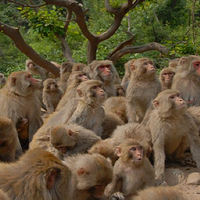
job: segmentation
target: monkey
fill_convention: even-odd
[[[64,94],[67,88],[67,82],[70,75],[72,71],[73,63],[71,62],[64,62],[61,64],[60,71],[60,79],[58,80],[58,84],[59,88],[63,91]]]
[[[119,117],[121,117],[119,118],[125,122],[123,123],[127,123],[128,121],[126,111],[126,98],[123,96],[114,96],[116,97],[111,97],[107,98],[103,104],[103,107],[106,112],[111,112],[115,114]]]
[[[122,79],[121,83],[122,87],[126,90],[128,86],[130,79],[131,75],[131,71],[134,69],[133,64],[133,62],[137,59],[132,59],[130,60],[124,64],[125,72],[125,73]]]
[[[3,162],[14,162],[22,153],[21,145],[20,145],[16,129],[14,126],[14,125],[10,119],[6,117],[0,117],[0,161]]]
[[[27,71],[34,75],[39,76],[42,80],[43,82],[46,78],[47,80],[47,76],[44,69],[38,65],[33,62],[33,61],[29,59],[30,60],[26,60],[26,65],[25,63],[26,67],[26,71]]]
[[[130,123],[133,122],[141,122],[143,119],[145,115],[147,110],[150,108],[151,102],[157,95],[161,90],[161,84],[157,77],[156,72],[156,68],[153,63],[149,58],[141,58],[134,61],[132,68],[131,78],[128,86],[126,92],[126,106],[128,122]]]
[[[108,198],[113,199],[123,199],[130,200],[132,196],[136,195],[137,191],[146,187],[154,185],[154,180],[155,176],[153,167],[147,157],[146,158],[145,150],[141,143],[134,139],[125,139],[120,145],[116,147],[116,152],[119,158],[115,163],[113,169],[113,178],[111,183],[107,185],[105,190],[105,194]]]
[[[88,80],[89,80],[89,79],[88,75],[84,72],[80,71],[75,71],[71,73],[67,82],[67,84],[68,86],[66,91],[59,102],[56,108],[56,111],[60,110],[62,108],[66,105],[69,100],[76,97],[76,90],[78,86],[79,86],[81,82]]]
[[[72,72],[77,71],[81,71],[86,72],[85,69],[86,71],[87,65],[83,63],[74,63],[72,68]]]
[[[169,89],[163,91],[159,93],[152,103],[154,108],[149,115],[149,119],[147,123],[147,128],[149,128],[151,135],[153,148],[154,158],[154,163],[156,183],[158,185],[162,184],[166,184],[165,181],[164,171],[165,167],[165,160],[166,156],[171,156],[172,160],[174,157],[176,161],[184,162],[183,154],[189,146],[193,158],[197,165],[197,170],[200,171],[200,156],[198,152],[200,152],[200,139],[198,134],[198,130],[191,115],[188,113],[186,103],[180,96],[180,94],[177,90]]]
[[[73,199],[76,200],[86,200],[90,197],[96,198],[98,199],[104,196],[104,190],[107,185],[111,182],[112,178],[112,166],[111,164],[106,158],[99,154],[76,154],[78,155],[66,157],[64,163],[71,171],[73,180],[72,186],[73,192]]]
[[[31,141],[33,136],[35,132],[39,129],[43,122],[41,116],[41,102],[38,96],[38,90],[40,87],[40,85],[37,79],[33,78],[30,73],[31,72],[23,71],[19,71],[17,72],[13,72],[8,76],[6,84],[0,91],[0,116],[2,116],[10,118],[14,124],[15,128],[17,123],[21,118],[27,118],[29,122],[29,142]]]
[[[180,62],[180,67],[178,68],[176,73],[173,79],[172,85],[172,89],[177,90],[179,91],[181,96],[186,102],[188,107],[195,106],[199,106],[200,104],[200,56],[194,56],[193,55],[186,57],[182,57],[179,62]]]
[[[79,153],[87,153],[87,150],[95,143],[102,139],[93,132],[93,131],[86,129],[83,127],[79,125],[75,124],[70,124],[68,125],[58,125],[51,129],[50,134],[50,142],[59,152],[65,156],[70,156]]]
[[[4,191],[0,189],[0,199],[3,200],[11,200],[8,196]]]
[[[29,140],[29,135],[28,131],[29,127],[29,123],[27,118],[22,118],[19,120],[18,121],[16,125],[16,127],[18,134],[19,139],[23,150],[28,150]]]
[[[167,68],[163,68],[160,73],[159,78],[159,79],[161,83],[162,91],[166,89],[171,89],[173,78],[176,72],[174,68],[170,67],[165,67]]]
[[[177,68],[179,65],[180,58],[176,58],[174,59],[169,61],[168,67],[169,67],[172,68],[170,67],[177,69]]]
[[[88,67],[88,73],[90,78],[92,79],[99,80],[103,82],[103,85],[108,97],[112,96],[116,96],[116,92],[114,84],[117,82],[116,79],[116,77],[120,77],[119,76],[112,61],[108,60],[95,60],[91,62]]]
[[[61,98],[62,98],[63,92],[59,87],[55,79],[51,78],[47,78],[43,83],[43,88],[42,99],[44,104],[45,104],[47,111],[47,113],[51,113],[54,112]]]
[[[126,96],[124,87],[123,86],[119,84],[115,84],[116,94],[116,96]]]
[[[41,149],[36,149],[32,150],[28,150],[17,162],[8,164],[0,164],[0,187],[11,199],[20,200],[27,200],[44,199],[55,200],[66,199],[72,200],[72,190],[71,186],[72,178],[71,170],[52,154],[48,152]]]
[[[130,200],[150,200],[148,199],[155,200],[187,200],[187,199],[184,194],[179,191],[176,187],[164,186],[154,187],[152,186],[138,192],[137,196],[134,197]]]
[[[1,88],[5,85],[6,81],[6,79],[3,73],[0,73],[0,88]]]
[[[194,121],[198,128],[199,134],[200,137],[200,106],[196,107],[197,106],[193,106],[191,107],[190,107],[187,109],[189,113],[190,113],[193,118]]]
[[[114,165],[114,164],[118,158],[117,153],[116,155],[114,141],[112,138],[108,138],[106,139],[100,140],[94,144],[91,148],[89,148],[87,152],[90,154],[97,153],[98,153],[105,157],[110,159],[112,163],[113,167]]]

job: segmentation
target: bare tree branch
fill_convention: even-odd
[[[34,61],[37,64],[42,67],[46,69],[56,76],[59,77],[59,69],[54,65],[50,62],[44,59],[38,54],[27,44],[26,43],[23,38],[18,28],[15,28],[4,24],[0,22],[0,31],[11,38],[15,44],[18,49],[28,57]]]
[[[33,5],[25,4],[24,2],[24,4],[11,0],[6,0],[9,2],[13,3],[17,5],[20,5],[22,7],[29,7],[34,8],[41,7],[46,5],[46,3],[38,5]]]
[[[168,53],[168,49],[164,46],[158,43],[154,42],[150,43],[144,45],[138,46],[134,46],[126,47],[118,51],[112,55],[109,59],[113,61],[114,62],[116,62],[118,59],[127,54],[134,53],[140,53],[148,51],[155,50],[160,52],[164,54],[167,54]]]

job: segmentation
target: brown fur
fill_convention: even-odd
[[[84,71],[86,69],[87,65],[83,63],[74,63],[73,65],[72,72],[77,71]]]
[[[63,94],[62,90],[59,87],[55,79],[51,78],[47,78],[43,83],[43,94],[42,99],[44,104],[45,104],[47,111],[49,114],[53,112],[57,106]]]
[[[11,200],[8,196],[4,191],[0,189],[0,199],[3,200]]]
[[[193,64],[195,61],[200,61],[200,56],[187,56],[189,57],[185,57],[181,58],[180,63],[180,67],[179,67],[173,80],[172,89],[177,90],[180,92],[181,96],[186,102],[188,106],[188,107],[195,106],[200,106],[200,75],[198,74],[197,73],[196,69],[194,69]]]
[[[141,145],[137,140],[131,139],[126,139],[121,143],[119,147],[117,147],[118,149],[119,155],[118,153],[119,158],[115,163],[113,171],[113,179],[111,183],[106,187],[105,194],[108,197],[112,197],[118,199],[123,199],[122,197],[124,197],[124,199],[128,200],[134,195],[135,195],[137,191],[146,187],[154,185],[154,171],[153,167],[150,162],[146,156],[144,150],[143,153],[142,159],[138,162],[134,160],[136,158],[133,158],[130,154],[130,148],[133,146],[141,146]]]
[[[179,188],[174,187],[164,186],[160,186],[158,187],[150,187],[143,190],[139,191],[137,196],[131,199],[132,200],[187,200],[187,198],[177,189]]]
[[[168,67],[171,67],[177,69],[178,66],[180,61],[180,58],[176,58],[174,59],[169,61],[169,63]]]
[[[104,157],[99,154],[80,154],[73,157],[69,157],[65,159],[65,163],[69,168],[72,172],[73,180],[73,199],[76,200],[86,200],[90,197],[97,197],[97,198],[103,195],[103,192],[106,185],[111,182],[112,178],[112,168],[111,163],[107,161]],[[99,191],[94,190],[94,186],[101,186],[103,190]]]
[[[35,79],[34,82],[26,77],[30,75],[30,73],[29,72],[23,71],[19,71],[17,72],[12,72],[8,77],[6,85],[0,90],[0,106],[1,104],[0,110],[1,116],[7,117],[11,119],[15,126],[16,126],[17,122],[22,118],[27,118],[29,122],[29,141],[31,141],[34,134],[42,124],[43,123],[42,121],[40,107],[41,109],[41,103],[37,92],[40,85]]]
[[[2,88],[6,83],[6,79],[3,73],[0,73],[0,88]]]
[[[118,96],[126,96],[124,87],[123,86],[119,84],[115,84],[116,94]]]
[[[200,154],[199,156],[200,148],[200,141],[197,128],[191,116],[187,111],[185,103],[181,98],[177,96],[179,92],[172,90],[166,90],[160,93],[159,93],[155,100],[153,101],[154,109],[151,113],[147,126],[150,130],[152,138],[153,147],[154,155],[154,159],[155,173],[158,184],[165,182],[164,172],[165,164],[165,159],[166,155],[170,155],[177,160],[181,160],[182,155],[186,149],[190,146],[190,150],[197,165],[198,170],[200,170]]]
[[[99,80],[103,82],[103,85],[108,97],[112,96],[116,96],[116,92],[114,84],[117,82],[117,83],[121,82],[117,79],[119,79],[119,76],[112,61],[108,60],[95,60],[91,62],[88,67],[88,73],[90,78],[92,79]],[[109,65],[111,66],[110,70],[111,76],[109,78],[104,76],[98,69],[99,65],[100,66],[102,65]]]
[[[71,173],[68,168],[61,163],[61,161],[54,156],[52,154],[41,149],[37,149],[33,150],[29,150],[24,156],[22,156],[18,162],[10,164],[0,164],[0,188],[5,192],[6,192],[11,199],[20,200],[56,200],[65,199],[66,197],[70,200],[72,200],[70,192],[71,192]]]
[[[126,93],[127,105],[126,104],[127,112],[128,122],[141,122],[144,117],[147,110],[150,106],[152,101],[161,90],[161,86],[160,82],[157,77],[155,67],[151,60],[147,58],[141,58],[136,60],[133,64],[134,68],[132,72],[131,77]],[[151,62],[152,69],[150,69],[155,71],[150,71],[146,69],[145,65],[146,64],[144,63]]]

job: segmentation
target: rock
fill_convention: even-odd
[[[185,175],[183,171],[177,168],[167,168],[165,171],[165,180],[168,185],[171,186],[178,185],[176,184],[182,183],[185,178]]]
[[[189,174],[187,180],[187,184],[192,185],[200,185],[200,174],[197,172],[192,172],[194,173]]]

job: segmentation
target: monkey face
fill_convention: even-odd
[[[144,151],[142,146],[138,146],[134,145],[135,146],[131,146],[129,150],[130,157],[131,157],[133,162],[137,165],[141,163],[143,160],[144,155]]]

